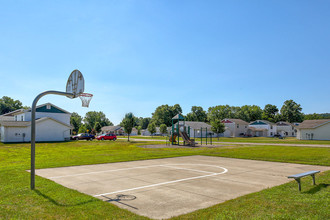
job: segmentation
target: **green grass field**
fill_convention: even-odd
[[[226,142],[230,143],[231,142],[252,143],[264,143],[285,144],[309,144],[326,145],[330,145],[330,141],[326,140],[299,140],[294,137],[288,137],[284,139],[275,138],[271,137],[257,137],[243,138],[237,137],[233,138],[223,137],[218,138],[212,138],[213,143],[214,142]],[[147,139],[162,140],[166,140],[166,137],[162,136],[132,136],[129,138],[136,139]],[[118,136],[118,138],[123,139],[127,139],[127,136]],[[199,138],[195,138],[196,141],[200,142],[202,140]],[[205,143],[205,138],[203,138],[203,143]],[[210,142],[210,140],[208,137],[208,142]]]
[[[30,167],[30,144],[4,144],[0,143],[0,219],[146,219],[142,217],[92,197],[64,187],[49,180],[36,176],[36,190],[32,191],[29,188],[30,175],[27,171]],[[97,141],[89,142],[85,141],[56,143],[38,143],[36,150],[36,168],[44,168],[91,164],[110,163],[115,162],[195,155],[203,155],[273,161],[287,162],[330,166],[330,148],[268,146],[230,146],[215,148],[181,148],[177,149],[171,148],[164,149],[146,148],[137,147],[137,145],[147,145],[151,142],[129,142],[120,140],[115,142],[111,141]],[[330,178],[330,172],[325,172],[317,176],[317,186],[312,186],[308,178],[303,179],[303,192],[299,193],[296,182],[293,182],[241,197],[236,199],[185,215],[176,218],[181,219],[268,219],[272,218],[279,219],[329,219],[330,192],[329,188]]]

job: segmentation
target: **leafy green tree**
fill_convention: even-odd
[[[19,100],[15,100],[7,96],[3,96],[0,100],[0,115],[13,111],[23,108],[22,104]]]
[[[167,105],[162,105],[156,108],[155,112],[153,113],[152,114],[152,122],[153,122],[158,126],[160,126],[162,124],[166,124],[166,126],[170,126],[172,123],[172,118],[176,115],[182,112],[182,109],[179,104],[175,104],[174,106],[170,106],[166,104]]]
[[[302,122],[303,120],[303,115],[301,106],[292,100],[286,100],[283,105],[280,112],[284,120],[290,122],[290,123],[295,122]]]
[[[101,124],[98,122],[96,122],[94,126],[94,131],[97,133],[101,132],[101,128],[102,128]]]
[[[139,120],[139,127],[140,125],[142,129],[147,129],[148,126],[151,120],[152,119],[148,117],[146,118],[142,118],[142,116]]]
[[[237,115],[237,118],[241,119],[247,122],[258,120],[262,119],[262,115],[263,111],[262,110],[259,106],[253,105],[245,105],[241,107],[240,110]]]
[[[114,124],[107,118],[103,112],[89,111],[91,112],[87,112],[84,119],[83,120],[88,130],[92,130],[97,122],[99,122],[102,128],[104,126],[109,126]]]
[[[262,115],[262,119],[265,120],[267,120],[271,122],[277,122],[276,119],[276,115],[277,115],[279,110],[278,109],[275,105],[274,105],[269,104],[265,105]]]
[[[233,115],[232,110],[230,106],[228,105],[217,105],[219,106],[209,107],[208,110],[208,115],[207,113],[208,119],[209,121],[220,120],[227,118],[233,118],[234,114]]]
[[[85,124],[82,124],[79,128],[78,133],[87,133],[87,129]]]
[[[165,124],[161,124],[160,127],[160,133],[165,134],[167,134],[167,126]]]
[[[126,134],[127,133],[128,135],[128,142],[129,140],[130,142],[129,137],[135,124],[135,119],[137,118],[133,115],[134,114],[130,112],[130,113],[125,114],[125,116],[123,120],[122,119],[122,123]]]
[[[148,130],[151,134],[152,136],[155,132],[156,134],[156,125],[153,121],[152,123],[149,123],[147,130],[148,128]]]
[[[138,135],[142,135],[141,134],[142,127],[141,126],[137,126],[138,134]]]
[[[212,131],[217,134],[219,140],[219,134],[224,132],[225,131],[225,127],[224,123],[222,123],[220,119],[217,119],[213,120],[210,122],[212,127],[211,128]]]
[[[312,114],[308,114],[304,115],[304,120],[309,120],[324,119],[328,119],[330,118],[329,115],[330,117],[329,113],[327,114],[320,114],[314,113]]]
[[[198,106],[192,106],[191,111],[191,112],[187,114],[186,119],[186,121],[195,121],[206,122],[207,120],[207,116],[206,111],[204,111],[202,107]]]
[[[82,124],[82,118],[78,113],[74,112],[71,115],[70,119],[70,123],[73,127],[73,131],[74,133],[78,133],[79,129]]]

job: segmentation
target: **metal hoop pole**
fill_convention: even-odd
[[[31,170],[30,172],[31,182],[30,184],[31,190],[35,189],[35,141],[36,133],[35,118],[36,106],[39,99],[46,95],[51,94],[58,95],[67,96],[71,98],[74,98],[74,94],[73,93],[69,93],[56,91],[45,91],[37,96],[34,100],[32,104],[31,115]]]

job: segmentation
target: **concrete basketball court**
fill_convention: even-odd
[[[232,199],[267,188],[283,184],[290,181],[286,176],[312,170],[327,171],[330,167],[287,163],[271,162],[204,156],[187,156],[181,157],[105,164],[43,169],[36,170],[36,174],[54,181],[64,186],[81,192],[111,203],[140,215],[156,219],[164,219],[202,209]],[[294,190],[299,190],[297,186]],[[316,175],[316,184],[318,180]]]

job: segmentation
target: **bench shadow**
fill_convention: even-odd
[[[37,189],[34,189],[34,190],[38,195],[43,197],[44,198],[48,200],[52,203],[58,206],[66,207],[70,207],[83,205],[89,203],[98,201],[96,199],[92,199],[82,202],[81,202],[74,204],[63,204],[58,202],[54,199],[47,195],[41,192]]]
[[[326,187],[330,186],[330,184],[320,183],[322,184],[319,184],[311,189],[302,193],[307,194],[314,194],[318,192],[323,189],[328,188]]]

